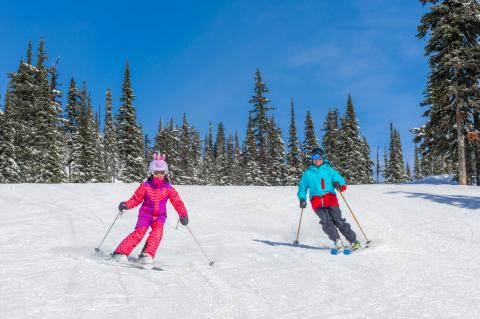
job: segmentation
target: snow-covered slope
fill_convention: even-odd
[[[102,264],[103,258],[93,251],[116,216],[119,201],[127,199],[136,188],[134,184],[110,184],[68,185],[0,185],[0,318],[480,318],[480,188],[448,185],[374,185],[349,187],[345,195],[374,246],[350,257],[329,255],[329,243],[310,207],[305,212],[301,230],[299,247],[293,247],[300,212],[293,187],[215,187],[181,186],[177,188],[189,211],[191,229],[215,263],[212,269],[185,227],[175,230],[176,216],[171,205],[163,240],[158,251],[157,261],[166,271],[148,271]],[[137,209],[120,218],[102,247],[103,253],[109,253],[135,226]],[[362,235],[342,202],[343,215],[351,222],[361,240]],[[132,255],[138,255],[141,244]]]

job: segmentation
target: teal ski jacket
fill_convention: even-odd
[[[325,159],[323,164],[319,166],[311,165],[304,173],[298,186],[297,196],[299,200],[306,200],[307,196],[307,192],[309,192],[309,199],[312,200],[312,197],[317,196],[321,198],[328,194],[336,196],[335,188],[333,187],[332,183],[336,181],[342,186],[342,191],[346,189],[346,182],[342,176],[334,169],[330,165],[329,161]]]

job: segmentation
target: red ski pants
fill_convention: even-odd
[[[149,227],[144,227],[136,229],[125,238],[116,249],[114,253],[119,253],[124,254],[128,256],[132,251],[142,240]],[[153,257],[154,257],[157,249],[163,236],[163,231],[164,223],[154,222],[151,226],[152,229],[146,241],[144,248],[142,249],[142,253],[147,253]]]

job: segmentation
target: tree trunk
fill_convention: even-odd
[[[465,138],[463,130],[463,119],[460,111],[460,107],[461,103],[457,100],[456,112],[457,126],[457,144],[458,149],[459,181],[459,185],[467,185],[466,163],[465,154]]]
[[[454,79],[455,83],[454,90],[454,94],[452,102],[455,106],[456,110],[457,139],[458,166],[459,180],[459,185],[467,185],[466,165],[465,154],[465,143],[463,118],[461,112],[461,108],[462,102],[459,98],[458,87],[458,69],[454,67]]]

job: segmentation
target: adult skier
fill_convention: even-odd
[[[334,169],[330,165],[322,148],[314,148],[311,153],[312,164],[303,174],[300,182],[298,186],[297,196],[300,202],[300,208],[306,208],[307,204],[306,202],[307,192],[309,192],[309,197],[312,207],[319,218],[323,230],[334,243],[335,247],[338,251],[342,251],[345,247],[339,235],[338,229],[342,234],[350,243],[352,250],[356,250],[361,248],[360,242],[356,240],[356,234],[351,228],[350,224],[343,218],[335,191],[342,192],[346,190],[346,183],[343,177]]]
[[[121,262],[128,262],[127,257],[132,251],[142,240],[147,231],[151,227],[151,231],[139,257],[138,263],[147,267],[153,264],[153,260],[163,235],[163,228],[167,217],[166,206],[167,200],[170,200],[178,214],[182,225],[188,225],[188,214],[183,202],[174,188],[170,183],[168,176],[168,165],[165,159],[165,154],[162,155],[155,153],[148,169],[149,175],[146,181],[139,186],[132,197],[128,201],[124,201],[119,204],[119,210],[122,212],[126,210],[131,209],[143,203],[139,211],[137,222],[134,231],[131,233],[121,242],[112,255],[112,259]]]

